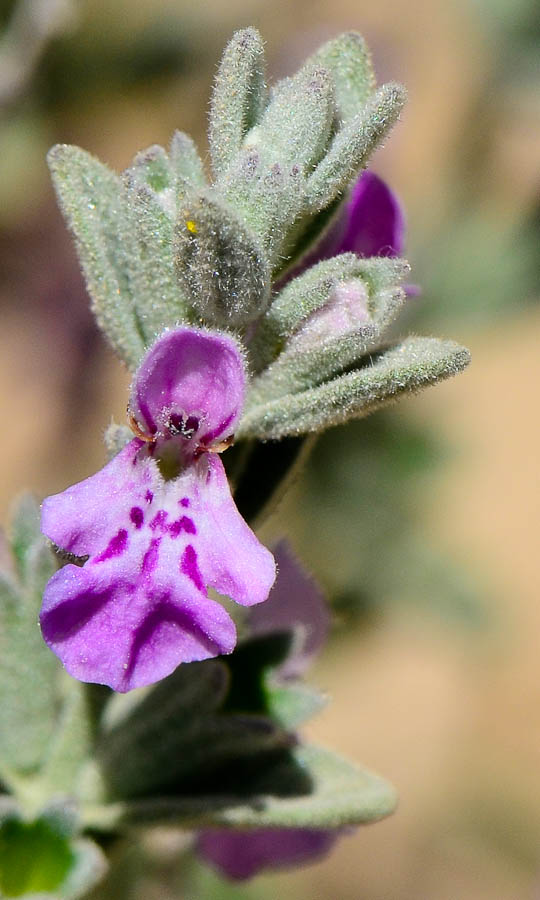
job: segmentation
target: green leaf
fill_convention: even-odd
[[[386,327],[397,314],[406,297],[405,291],[396,283],[389,287],[373,292],[363,278],[352,278],[335,285],[328,293],[325,304],[303,322],[297,332],[291,336],[277,359],[251,383],[249,403],[256,406],[275,401],[278,397],[314,388],[362,362],[369,350],[376,348]],[[388,266],[402,277],[409,267],[404,263],[400,271],[396,265]]]
[[[24,579],[27,572],[28,555],[35,542],[41,540],[40,525],[40,516],[39,507],[34,497],[29,492],[18,497],[13,506],[10,525],[10,543],[18,575]]]
[[[267,679],[266,688],[266,694],[268,713],[274,719],[283,727],[289,729],[295,729],[320,712],[327,703],[327,698],[314,688],[301,682],[294,682],[283,684],[274,684],[271,679]]]
[[[162,146],[156,144],[136,154],[131,167],[127,170],[136,181],[149,187],[155,194],[159,194],[169,189],[174,189],[174,175],[166,152]]]
[[[86,697],[85,686],[67,675],[63,681],[64,690],[60,712],[54,733],[49,743],[40,774],[42,780],[51,791],[79,794],[82,788],[81,781],[85,767],[89,761],[92,753],[93,727],[90,709]]]
[[[130,748],[131,754],[113,765],[110,756],[101,758],[108,788],[112,796],[119,798],[185,793],[200,790],[217,778],[226,767],[236,771],[273,751],[291,745],[291,736],[264,716],[245,714],[217,714],[194,717],[190,722],[179,719],[172,721],[158,733],[141,735],[138,743]]]
[[[273,401],[259,404],[248,401],[237,435],[241,438],[247,436],[263,439],[275,439],[316,431],[347,420],[363,416],[407,393],[413,392],[456,374],[466,367],[470,359],[468,351],[451,341],[443,341],[433,338],[411,337],[393,348],[368,356],[363,367],[344,373],[317,387],[281,397]]]
[[[226,206],[206,194],[200,194],[181,210],[176,229],[176,270],[181,288],[198,314],[208,323],[223,327],[239,328],[255,318],[264,311],[270,295],[270,275],[267,257],[255,237]]]
[[[292,751],[276,757],[255,773],[245,772],[244,790],[236,795],[232,792],[195,797],[163,797],[121,805],[115,811],[118,820],[126,825],[148,823],[169,823],[192,827],[283,828],[333,828],[345,825],[369,823],[385,817],[395,810],[396,796],[393,787],[378,776],[360,769],[328,750],[314,746],[299,746]]]
[[[91,840],[74,838],[62,828],[57,827],[58,823],[46,814],[33,821],[24,821],[16,811],[12,810],[0,818],[0,895],[9,899],[13,897],[33,898],[49,896],[63,900],[75,900],[80,897],[102,877],[106,867],[104,855]]]
[[[295,237],[299,217],[305,206],[305,190],[306,178],[324,155],[329,144],[335,112],[332,81],[327,71],[319,65],[308,65],[293,76],[282,80],[273,89],[270,102],[259,123],[248,132],[242,146],[218,181],[216,188],[256,236],[266,250],[273,267],[280,269]]]
[[[187,320],[189,313],[189,305],[176,277],[174,253],[174,224],[176,208],[168,210],[166,204],[175,201],[174,195],[164,197],[160,203],[160,195],[147,186],[140,184],[128,169],[124,175],[134,247],[130,265],[130,281],[134,294],[140,327],[144,334],[146,346],[150,346],[166,328],[173,327]]]
[[[21,897],[42,892],[58,892],[74,862],[74,856],[68,839],[56,833],[47,822],[42,820],[26,823],[14,816],[6,819],[0,826],[0,891],[2,896],[13,897]]]
[[[366,165],[369,157],[380,144],[398,118],[405,101],[406,94],[402,86],[392,83],[383,86],[372,95],[364,107],[337,132],[328,152],[307,181],[307,195],[311,210],[315,212],[325,207],[352,182],[362,167]]]
[[[356,32],[349,32],[341,35],[323,45],[308,61],[326,67],[334,78],[336,104],[340,120],[344,122],[353,118],[367,101],[375,88],[375,77],[370,53],[362,36]]]
[[[202,163],[195,144],[191,137],[180,131],[175,131],[172,138],[170,148],[170,163],[176,179],[176,191],[177,197],[185,196],[191,191],[199,190],[207,186],[207,182]]]
[[[98,323],[116,351],[132,370],[136,367],[144,351],[144,346],[137,321],[129,273],[130,249],[129,232],[130,224],[125,193],[121,178],[95,158],[78,147],[66,145],[57,145],[48,153],[48,160],[59,202],[67,222],[75,238],[78,253]]]
[[[232,712],[249,712],[265,714],[269,713],[267,698],[266,679],[267,671],[284,662],[291,648],[292,634],[285,631],[268,635],[256,636],[238,644],[234,651],[225,661],[230,674],[230,685],[223,711]]]
[[[254,686],[240,684],[237,671],[246,652],[249,656],[243,669],[250,674],[255,666],[255,681],[259,678],[260,670],[285,652],[281,642],[277,648],[267,642],[269,649],[265,655],[260,649],[253,660],[242,647],[225,662],[212,660],[184,665],[150,691],[134,706],[113,700],[110,707],[119,706],[120,718],[117,713],[113,715],[115,724],[104,732],[98,750],[98,759],[110,796],[120,798],[144,796],[159,793],[183,793],[204,790],[217,773],[229,767],[236,772],[245,764],[255,765],[258,759],[291,744],[290,735],[263,715],[264,696],[260,704],[257,690],[253,701]],[[235,680],[239,689],[246,687],[249,695],[246,703],[243,693],[232,686]],[[231,689],[230,699],[223,705],[230,685]]]
[[[30,772],[40,764],[56,725],[58,661],[43,641],[38,624],[38,618],[43,588],[56,569],[56,564],[46,540],[39,532],[39,509],[27,496],[18,505],[15,511],[12,538],[13,552],[22,580],[0,572],[0,714],[2,721],[0,732],[0,769],[9,779],[9,772]]]
[[[104,436],[104,440],[107,451],[108,458],[111,459],[123,449],[129,441],[133,439],[134,435],[130,427],[112,422],[105,430]]]
[[[213,168],[216,176],[225,170],[241,147],[246,134],[258,120],[266,104],[267,94],[264,77],[265,66],[263,40],[255,28],[247,28],[237,32],[227,46],[217,73],[212,96],[209,126],[209,142]]]
[[[267,255],[274,274],[283,268],[284,258],[288,256],[289,246],[294,239],[296,224],[305,211],[306,203],[305,188],[306,180],[300,168],[295,166],[283,166],[278,163],[270,164],[266,158],[262,146],[244,148],[233,161],[226,174],[217,183],[215,189],[241,220],[257,238]]]
[[[170,782],[182,777],[182,772],[198,765],[198,759],[182,749],[182,744],[196,741],[202,717],[210,720],[223,701],[229,682],[228,671],[221,661],[210,660],[202,663],[185,664],[143,696],[139,703],[132,707],[121,698],[112,700],[110,712],[113,716],[114,725],[105,732],[97,754],[106,781],[114,794],[123,796],[146,791],[155,783]],[[122,716],[122,707],[127,707],[126,714]],[[115,713],[113,707],[117,707],[121,713]]]
[[[304,173],[310,173],[313,167],[319,163],[328,146],[335,111],[332,79],[322,65],[306,64],[298,73],[277,83],[272,91],[270,102],[259,125],[252,129],[246,138],[245,145],[248,150],[252,148],[258,149],[268,170],[277,165],[284,170],[293,166]]]
[[[72,841],[71,848],[73,855],[73,863],[61,888],[60,900],[76,900],[86,896],[88,891],[96,885],[106,873],[108,865],[105,857],[99,846],[91,840],[86,838],[80,838]]]

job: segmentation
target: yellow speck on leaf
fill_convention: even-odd
[[[196,235],[198,230],[195,221],[191,220],[187,220],[185,224],[189,232]]]

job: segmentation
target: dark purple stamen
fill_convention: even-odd
[[[142,527],[144,520],[144,515],[142,509],[139,507],[133,507],[130,512],[130,519],[137,529],[139,529]]]
[[[194,522],[188,516],[182,516],[181,518],[172,522],[169,526],[169,532],[172,538],[178,537],[183,530],[187,533],[195,535],[197,532]]]
[[[180,435],[186,439],[191,439],[199,427],[199,421],[195,416],[190,416],[185,419],[180,415],[176,413],[172,413],[169,417],[167,424],[167,429],[172,436],[176,436]]]
[[[127,530],[121,528],[116,535],[111,539],[104,551],[95,558],[94,562],[99,563],[120,555],[124,552],[127,546],[128,534]]]
[[[187,545],[182,555],[180,567],[182,573],[188,577],[201,592],[205,592],[205,585],[197,563],[197,555],[195,550],[192,545]]]
[[[182,434],[183,432],[184,421],[182,416],[172,413],[169,418],[167,423],[167,427],[171,435],[176,436]]]
[[[199,426],[199,420],[193,416],[189,416],[186,421],[184,427],[184,435],[191,437],[197,430]]]

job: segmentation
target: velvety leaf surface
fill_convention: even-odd
[[[38,616],[43,588],[56,569],[54,557],[45,539],[39,532],[39,509],[31,497],[25,495],[14,509],[11,536],[15,571],[0,573],[0,713],[2,720],[0,731],[0,769],[26,771],[36,768],[42,760],[55,727],[58,708],[57,677],[59,672],[58,664],[44,644],[38,625]]]
[[[323,429],[351,418],[361,417],[407,393],[413,392],[456,374],[466,367],[470,359],[468,351],[451,341],[444,341],[433,338],[410,337],[397,346],[366,357],[363,366],[344,373],[320,386],[297,393],[290,393],[277,400],[257,405],[248,404],[238,432],[239,436],[256,436],[262,439],[277,439]]]
[[[276,757],[258,771],[245,771],[242,792],[195,797],[183,796],[158,798],[119,806],[115,813],[124,824],[146,821],[190,824],[194,827],[211,826],[256,827],[333,828],[348,824],[360,824],[375,821],[391,813],[396,806],[396,796],[393,788],[380,777],[356,767],[330,751],[314,746],[304,746]]]
[[[121,178],[94,157],[77,147],[57,144],[49,153],[48,160],[60,204],[67,222],[74,235],[79,256],[98,323],[110,340],[115,350],[130,368],[135,368],[145,348],[136,317],[130,278],[129,256],[130,244],[127,202]]]

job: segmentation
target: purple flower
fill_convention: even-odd
[[[196,845],[196,852],[204,860],[230,879],[239,880],[249,879],[264,869],[277,869],[282,867],[299,865],[313,861],[328,853],[337,839],[344,829],[325,830],[317,829],[266,829],[240,830],[208,829],[199,834]]]
[[[42,532],[65,551],[86,559],[83,566],[70,564],[57,571],[46,587],[40,621],[44,639],[76,679],[106,684],[122,693],[166,677],[182,662],[200,660],[231,652],[236,642],[235,625],[223,606],[208,597],[208,586],[246,606],[265,601],[276,574],[272,555],[260,543],[236,510],[218,452],[226,446],[241,413],[245,389],[243,362],[234,340],[224,335],[183,327],[165,333],[145,355],[132,383],[129,411],[136,436],[101,472],[43,502]]]

